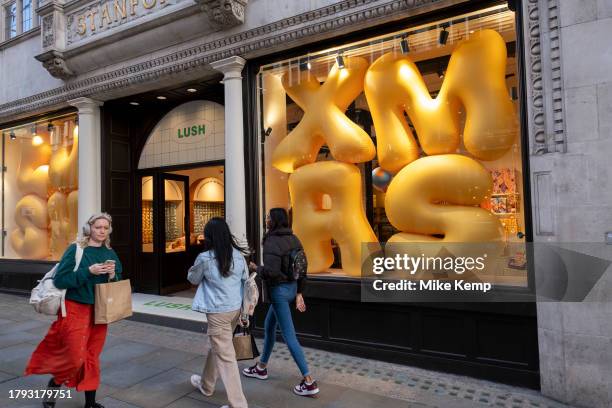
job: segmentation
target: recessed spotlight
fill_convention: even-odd
[[[400,47],[403,54],[408,54],[410,50],[409,44],[406,36],[403,36],[400,42]]]
[[[440,31],[439,36],[439,44],[441,45],[445,45],[447,42],[449,36],[449,32],[447,31],[448,25],[443,25],[442,27],[442,31]]]
[[[189,88],[188,87],[187,92],[192,93],[198,92],[197,91],[197,89],[193,88]]]
[[[137,102],[133,101],[129,103],[131,104],[129,105],[138,106],[139,106],[139,103]]]
[[[336,59],[336,63],[339,69],[344,69],[345,67],[344,57],[343,57],[342,53],[340,53],[334,58]]]
[[[165,100],[168,98],[164,96],[159,95],[161,96],[157,96],[157,99],[160,100]]]

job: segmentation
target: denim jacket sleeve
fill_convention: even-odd
[[[204,254],[200,254],[196,259],[194,265],[189,269],[187,278],[189,282],[195,285],[200,284],[204,277],[205,272],[208,267],[209,260],[202,255]]]

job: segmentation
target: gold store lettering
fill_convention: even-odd
[[[142,0],[141,5],[138,0],[109,0],[97,6],[93,6],[75,17],[76,23],[76,33],[81,36],[85,36],[88,31],[93,32],[96,30],[96,24],[100,30],[111,26],[114,22],[119,23],[128,18],[128,6],[130,16],[134,16],[139,14],[139,10],[148,10],[152,9],[157,5],[165,5],[167,0]]]

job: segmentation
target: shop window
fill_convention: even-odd
[[[3,145],[2,163],[5,170],[2,185],[3,214],[2,257],[14,259],[45,260],[58,260],[69,244],[75,241],[77,235],[78,199],[78,127],[76,114],[48,119],[2,130]]]
[[[17,33],[17,8],[16,1],[5,6],[5,20],[6,38],[9,39],[15,37]]]
[[[290,209],[295,232],[305,246],[311,275],[361,277],[361,243],[372,243],[372,251],[388,242],[466,243],[495,242],[504,247],[495,271],[482,272],[496,274],[495,283],[516,286],[527,285],[524,248],[525,214],[519,115],[515,14],[504,4],[426,24],[409,26],[400,31],[262,66],[258,75],[258,100],[262,146],[265,211],[277,206]]]

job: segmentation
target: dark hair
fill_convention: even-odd
[[[213,250],[217,261],[219,270],[222,276],[227,277],[231,274],[232,260],[232,253],[234,248],[238,250],[245,255],[249,253],[248,249],[241,247],[237,242],[235,238],[231,233],[229,227],[223,218],[219,217],[212,217],[206,224],[204,228],[205,250]]]
[[[274,231],[281,228],[289,228],[288,216],[287,211],[283,208],[272,208],[269,213],[270,220],[270,224],[269,231]]]

